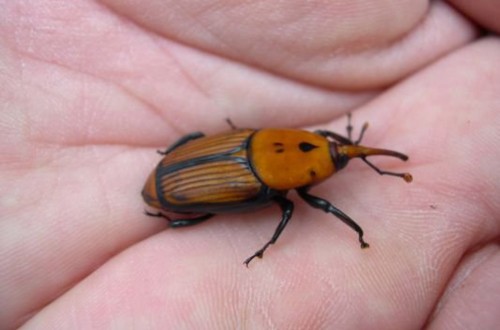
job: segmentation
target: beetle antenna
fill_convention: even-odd
[[[367,157],[361,157],[362,160],[374,170],[381,175],[389,175],[403,178],[406,182],[410,183],[412,180],[413,179],[411,174],[409,173],[399,173],[387,171],[382,170],[377,167],[372,163],[365,158]]]
[[[351,112],[348,112],[347,116],[348,122],[347,127],[346,125],[347,136],[350,141],[352,141],[352,132],[353,128],[352,123],[352,116]]]
[[[355,145],[359,145],[359,144],[362,140],[365,133],[369,126],[368,122],[365,122],[363,125],[358,138],[355,142],[352,143]]]
[[[353,130],[352,121],[352,114],[349,112],[347,115],[348,123],[346,127],[347,134],[347,138],[352,142],[349,144],[357,145],[361,142],[364,135],[369,125],[368,122],[365,122],[362,127],[359,136],[357,140],[355,141],[352,140],[352,134]]]

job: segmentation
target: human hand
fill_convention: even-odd
[[[375,328],[466,327],[488,328],[498,323],[496,309],[500,298],[498,248],[499,230],[499,141],[500,45],[497,37],[480,37],[473,23],[445,2],[397,2],[258,2],[90,1],[69,2],[0,0],[0,81],[0,158],[0,328],[12,328],[25,323],[27,328],[239,328]],[[224,119],[230,117],[239,127],[319,127],[343,133],[349,110],[358,129],[364,121],[371,122],[363,144],[405,152],[411,159],[406,163],[384,158],[373,160],[379,167],[412,173],[415,181],[409,185],[397,178],[381,177],[359,161],[312,190],[348,214],[362,226],[371,248],[361,251],[355,233],[331,215],[309,208],[298,200],[294,216],[277,243],[247,269],[241,263],[271,237],[281,215],[276,207],[249,214],[220,215],[196,227],[165,231],[165,223],[142,215],[144,205],[139,194],[146,177],[159,160],[154,150],[164,148],[186,132],[201,130],[208,134],[227,129]],[[498,16],[478,1],[474,8],[479,14],[463,9],[480,24]]]

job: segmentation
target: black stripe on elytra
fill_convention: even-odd
[[[166,166],[159,167],[157,171],[159,177],[188,167],[192,167],[197,165],[204,164],[216,161],[229,160],[235,160],[239,158],[244,159],[241,157],[235,157],[231,155],[238,152],[242,150],[242,146],[239,146],[229,151],[217,154],[207,155],[202,156],[182,161]]]

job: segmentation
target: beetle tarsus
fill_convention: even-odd
[[[258,251],[253,255],[245,260],[244,263],[248,269],[249,262],[250,263],[255,257],[262,258],[263,256],[264,251],[268,246],[270,244],[265,244],[267,245],[262,249]]]

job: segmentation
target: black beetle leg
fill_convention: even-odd
[[[282,196],[278,196],[273,199],[279,204],[279,205],[282,210],[282,218],[272,237],[261,249],[256,252],[250,257],[245,260],[244,263],[247,267],[250,262],[256,257],[262,258],[263,254],[268,247],[276,242],[292,215],[294,206],[293,202],[289,200]]]
[[[201,132],[194,132],[186,135],[182,137],[164,151],[158,150],[157,152],[161,155],[166,155],[175,149],[184,144],[192,140],[200,138],[205,136],[206,135]]]
[[[324,130],[317,130],[313,132],[326,138],[330,138],[344,145],[352,145],[353,143],[350,139],[341,135],[330,131]]]
[[[169,221],[171,221],[171,219],[164,214],[160,213],[161,212],[154,213],[150,212],[146,210],[145,209],[144,214],[151,217],[160,217],[165,219]]]
[[[340,134],[325,130],[317,130],[313,132],[320,135],[326,138],[330,138],[344,145],[358,145],[361,141],[368,127],[368,123],[364,124],[360,132],[358,139],[355,141],[352,140],[352,135],[353,127],[351,123],[351,115],[352,114],[348,113],[348,123],[346,129],[347,133],[347,137],[340,135]]]
[[[310,205],[315,208],[323,210],[324,212],[331,213],[334,215],[358,233],[359,242],[361,243],[361,248],[366,248],[370,245],[364,241],[363,236],[364,234],[362,228],[352,219],[347,215],[327,201],[321,198],[312,195],[307,192],[308,188],[301,188],[296,190],[300,197]]]
[[[226,121],[232,130],[237,130],[238,128],[231,120],[230,118],[226,118]]]
[[[153,213],[146,211],[145,210],[145,214],[152,217],[160,217],[166,219],[168,222],[170,227],[182,227],[194,225],[206,220],[214,216],[214,214],[209,213],[201,215],[202,216],[185,219],[172,219],[161,212]]]
[[[198,224],[214,216],[215,215],[211,213],[207,213],[200,216],[192,218],[184,219],[178,219],[170,220],[169,225],[169,226],[174,228],[179,227],[184,227],[193,225]]]

